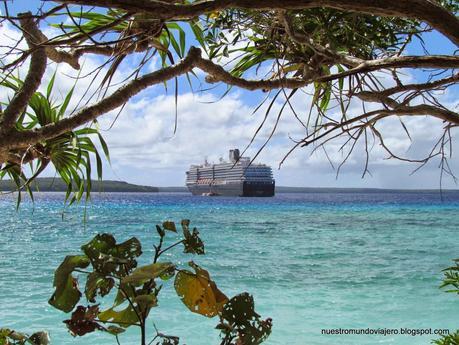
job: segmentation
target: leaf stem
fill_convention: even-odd
[[[175,243],[164,249],[160,251],[158,256],[162,255],[165,252],[182,243],[186,240],[184,239],[180,241]]]

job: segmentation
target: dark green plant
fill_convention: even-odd
[[[439,288],[447,288],[446,292],[451,293],[455,293],[459,294],[459,259],[454,259],[455,265],[456,266],[452,266],[443,270],[444,274],[444,279]],[[459,329],[455,333],[443,336],[440,339],[432,341],[432,344],[441,345],[459,345]]]
[[[49,166],[53,166],[57,174],[67,186],[67,190],[65,199],[70,204],[80,200],[85,195],[89,199],[92,187],[91,182],[92,165],[91,156],[95,158],[97,169],[97,176],[100,181],[102,177],[102,160],[93,138],[97,138],[107,159],[109,160],[109,152],[106,144],[98,129],[87,127],[67,132],[11,154],[9,163],[0,167],[0,180],[8,176],[14,184],[18,193],[18,207],[21,200],[21,191],[26,190],[33,200],[33,190],[30,185],[38,175]],[[42,128],[48,125],[57,123],[64,118],[74,91],[74,87],[69,91],[61,103],[54,102],[52,95],[55,79],[55,73],[47,86],[46,94],[36,91],[29,100],[28,106],[16,122],[16,130],[20,132]],[[23,80],[9,75],[1,81],[0,85],[17,93],[23,85]],[[30,169],[29,177],[25,170],[27,165]]]
[[[432,341],[432,344],[439,345],[459,345],[459,330],[455,332],[455,333],[443,336],[440,339]]]
[[[179,344],[178,337],[165,335],[157,331],[153,339],[147,341],[147,319],[152,308],[158,305],[159,294],[163,286],[162,282],[175,277],[174,286],[178,296],[190,311],[210,318],[219,317],[217,328],[221,331],[221,345],[253,345],[260,344],[269,336],[271,329],[271,319],[264,320],[255,312],[253,297],[247,293],[240,294],[230,299],[219,290],[207,271],[190,260],[189,265],[193,270],[180,267],[172,262],[160,260],[163,254],[181,244],[185,253],[204,255],[204,245],[196,228],[190,229],[188,220],[181,220],[183,239],[165,247],[166,231],[177,232],[175,222],[168,221],[156,226],[160,241],[154,247],[154,255],[150,264],[138,268],[137,261],[142,253],[142,247],[138,239],[134,237],[122,243],[117,244],[116,239],[110,234],[98,234],[89,242],[81,247],[83,254],[67,256],[55,272],[54,283],[55,291],[49,301],[52,306],[72,315],[64,322],[73,336],[82,336],[97,330],[113,334],[119,343],[119,335],[128,327],[135,326],[140,328],[140,344]],[[78,279],[72,274],[85,275],[86,280],[84,292],[86,303],[79,305],[82,295],[78,286]],[[109,295],[114,298],[112,307],[100,311],[98,300]]]
[[[459,294],[459,259],[454,259],[455,265],[456,266],[452,266],[443,270],[444,274],[444,278],[443,282],[440,287],[441,288],[449,288],[446,292]]]

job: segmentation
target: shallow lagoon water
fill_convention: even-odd
[[[53,345],[89,344],[108,345],[116,344],[112,337],[102,334],[73,339],[61,321],[68,316],[46,304],[52,292],[53,271],[66,255],[78,253],[81,245],[100,232],[111,232],[121,241],[135,235],[142,241],[146,263],[157,235],[153,226],[163,220],[189,218],[199,229],[206,246],[206,256],[182,255],[180,247],[171,255],[183,265],[191,259],[208,270],[222,291],[230,297],[245,290],[254,295],[257,311],[264,317],[273,318],[273,332],[266,345],[387,344],[407,345],[428,344],[434,336],[412,336],[402,335],[378,336],[322,335],[320,330],[336,328],[459,329],[459,297],[438,290],[442,278],[441,270],[452,263],[451,259],[459,257],[459,193],[445,193],[442,201],[438,192],[390,193],[330,193],[280,194],[268,199],[195,197],[185,194],[116,194],[94,195],[92,203],[87,206],[88,222],[83,223],[84,205],[74,206],[66,210],[62,221],[62,194],[45,193],[36,195],[35,205],[26,200],[17,213],[13,197],[0,196],[0,326],[26,331],[49,330]],[[218,344],[217,320],[190,313],[175,295],[172,284],[167,282],[160,296],[160,306],[152,311],[151,319],[161,332],[179,336],[182,343],[190,345]],[[130,330],[119,338],[123,345],[138,345],[137,333]]]

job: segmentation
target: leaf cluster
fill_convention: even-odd
[[[444,274],[444,279],[439,288],[448,288],[446,292],[459,294],[459,259],[454,259],[455,265],[456,266],[452,266],[443,270]],[[440,345],[459,345],[459,330],[455,331],[457,332],[443,336],[439,339],[433,340],[431,344]]]
[[[300,64],[309,64],[316,53],[313,49],[292,42],[276,12],[264,12],[233,10],[229,10],[209,15],[206,19],[205,26],[205,38],[209,48],[211,57],[234,57],[237,62],[232,70],[233,74],[239,76],[264,62],[276,59],[286,61],[289,66]],[[292,12],[292,25],[295,33],[303,35],[316,44],[326,47],[334,52],[345,53],[363,59],[370,59],[382,55],[389,55],[394,54],[409,36],[418,34],[423,30],[418,21],[399,18],[391,18],[348,12],[325,8],[318,8]],[[291,68],[297,72],[302,73],[298,68]]]
[[[146,322],[151,310],[159,304],[159,294],[163,286],[163,282],[174,278],[174,287],[178,297],[190,311],[210,318],[218,316],[220,320],[218,328],[222,333],[222,345],[238,344],[251,345],[259,344],[269,336],[272,321],[261,321],[254,310],[253,297],[246,293],[229,299],[217,286],[208,272],[192,261],[188,264],[192,269],[182,268],[170,261],[159,261],[162,255],[178,245],[183,245],[183,253],[204,255],[204,245],[196,228],[190,229],[190,220],[181,220],[183,238],[177,242],[165,247],[167,232],[177,232],[177,225],[169,220],[155,227],[160,239],[154,246],[154,255],[150,264],[138,267],[138,260],[142,254],[142,247],[137,238],[133,237],[119,244],[111,234],[99,234],[81,248],[82,254],[67,256],[55,271],[54,280],[55,291],[49,301],[52,306],[67,313],[72,313],[70,318],[64,321],[72,336],[82,336],[95,331],[107,332],[117,337],[128,327],[139,326],[145,335]],[[179,344],[179,339],[174,336],[166,335],[156,331],[156,335],[150,342],[157,344]],[[100,310],[100,298],[112,296],[113,300],[111,308]],[[79,278],[86,275],[84,293],[86,304],[80,304],[83,293],[79,287]],[[145,338],[140,344],[145,345]]]
[[[41,172],[51,164],[59,177],[63,180],[67,187],[65,200],[70,204],[80,200],[85,194],[88,201],[92,189],[91,182],[92,166],[91,157],[95,157],[97,177],[100,181],[102,177],[102,159],[93,137],[97,138],[103,150],[105,156],[109,161],[109,153],[107,145],[97,128],[87,127],[73,130],[23,149],[16,153],[17,161],[8,163],[0,169],[0,180],[7,176],[14,182],[18,191],[18,207],[21,200],[21,190],[27,191],[33,200],[33,191],[30,185]],[[28,106],[23,112],[16,123],[16,131],[21,132],[36,129],[61,121],[66,115],[68,107],[72,98],[75,86],[71,88],[61,103],[55,102],[52,96],[56,74],[56,72],[48,83],[45,94],[39,91],[35,92],[30,99]],[[16,92],[22,87],[24,81],[10,75],[3,79],[0,85]],[[28,165],[31,172],[28,177],[24,171],[24,165]]]
[[[443,282],[440,287],[441,288],[448,288],[447,292],[455,293],[459,294],[459,259],[455,259],[454,262],[455,262],[455,266],[450,267],[443,270],[444,274],[444,278]]]
[[[458,345],[459,343],[459,331],[456,331],[455,333],[443,336],[439,339],[435,340],[432,341],[432,344],[439,345]]]
[[[252,296],[247,293],[242,293],[234,297],[225,304],[221,316],[221,320],[219,325],[217,325],[217,329],[220,329],[223,335],[222,345],[237,345],[241,344],[248,345],[258,345],[265,341],[271,333],[272,321],[270,318],[263,320],[260,317],[255,311],[254,301]]]

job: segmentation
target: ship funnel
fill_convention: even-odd
[[[230,162],[235,163],[240,159],[240,153],[239,149],[234,149],[229,151],[229,158]]]

